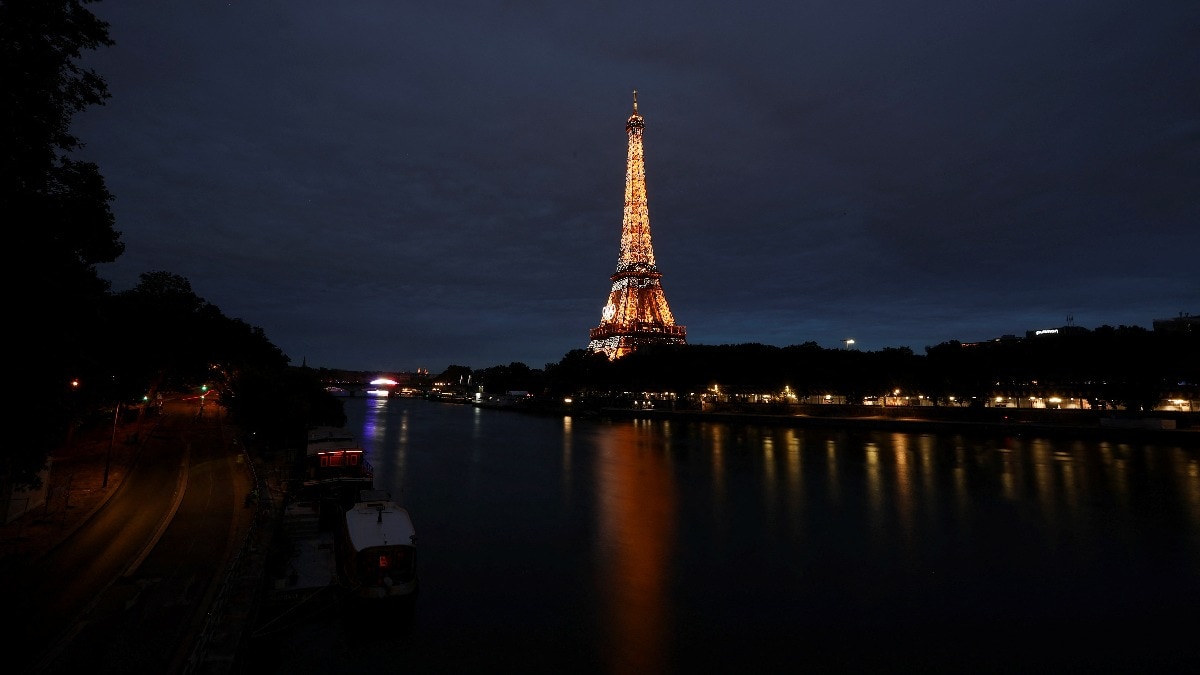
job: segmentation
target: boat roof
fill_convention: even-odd
[[[319,426],[313,428],[308,431],[307,439],[309,443],[335,440],[350,441],[354,442],[354,435],[347,429],[343,427],[323,426]]]
[[[324,452],[346,451],[363,452],[363,449],[356,444],[353,440],[347,441],[336,439],[323,441],[311,442],[307,445],[307,454],[312,455]]]
[[[403,545],[414,546],[416,534],[408,510],[387,498],[375,500],[359,501],[345,515],[346,528],[353,550],[360,551],[370,547]],[[383,491],[363,490],[360,493],[379,492]]]

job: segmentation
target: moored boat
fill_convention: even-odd
[[[356,501],[360,490],[373,488],[373,468],[365,458],[364,450],[348,430],[337,427],[318,427],[309,431],[306,450],[304,478],[300,498],[337,506],[334,511],[339,514]]]
[[[373,599],[414,596],[418,588],[416,552],[416,533],[408,510],[394,501],[385,490],[362,490],[358,501],[347,511],[337,538],[336,551],[339,580],[354,597]]]

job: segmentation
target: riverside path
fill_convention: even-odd
[[[18,672],[41,673],[149,673],[228,672],[237,640],[222,654],[220,639],[213,639],[214,605],[228,586],[231,561],[238,559],[255,521],[256,509],[247,507],[244,498],[257,481],[233,429],[224,422],[223,408],[210,402],[202,408],[196,399],[166,400],[162,413],[146,431],[122,479],[88,517],[45,552],[6,571],[7,657]]]

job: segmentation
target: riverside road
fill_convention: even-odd
[[[232,430],[224,424],[222,408],[211,404],[201,408],[195,399],[164,402],[163,414],[151,422],[127,476],[104,504],[61,544],[8,579],[12,597],[7,608],[7,659],[16,659],[14,672],[165,673],[224,671],[231,660],[222,655],[197,654],[197,645],[211,628],[211,607],[225,580],[230,561],[236,558],[254,519],[254,509],[248,509],[242,500],[255,483]]]

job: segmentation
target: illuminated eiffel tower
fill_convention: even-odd
[[[624,208],[619,257],[616,272],[611,276],[612,286],[607,302],[603,309],[601,323],[590,331],[589,351],[605,353],[611,359],[617,359],[644,345],[653,344],[686,344],[686,327],[676,325],[660,283],[662,275],[657,269],[652,246],[647,201],[643,147],[644,118],[638,114],[637,93],[633,90],[633,111],[626,124],[628,145]]]

